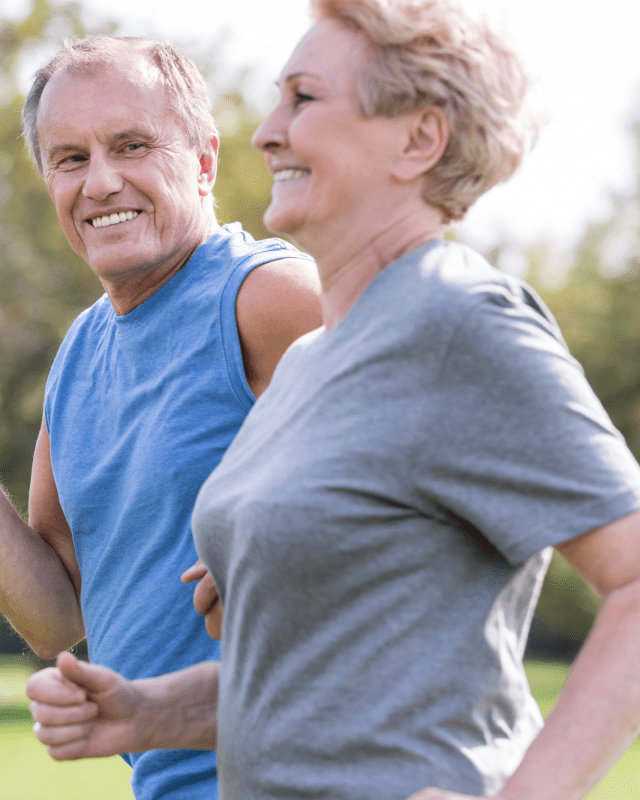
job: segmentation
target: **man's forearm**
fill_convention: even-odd
[[[14,627],[27,641],[38,655],[51,659],[59,652],[70,647],[84,637],[84,629],[78,600],[70,577],[64,565],[51,546],[23,521],[3,491],[0,488],[0,609]]]
[[[157,749],[193,749],[216,750],[219,662],[203,662],[187,669],[155,678],[141,679],[133,682],[133,686],[141,695],[142,699],[137,714],[136,727],[140,750]]]

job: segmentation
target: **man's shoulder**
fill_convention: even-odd
[[[277,237],[271,237],[264,239],[256,239],[248,232],[242,228],[241,224],[236,222],[222,225],[214,232],[204,245],[203,254],[210,258],[214,258],[218,255],[226,257],[234,262],[252,262],[259,263],[286,258],[295,258],[304,261],[312,262],[311,257],[301,252],[291,244]]]
[[[107,295],[103,294],[90,306],[82,311],[71,324],[65,336],[65,341],[77,338],[79,336],[90,336],[95,334],[98,330],[102,331],[105,325],[113,318],[114,314],[113,308]]]
[[[307,332],[322,325],[319,278],[314,262],[294,257],[279,260],[267,262],[252,270],[246,278],[238,294],[236,305],[236,319],[244,356],[246,373],[256,396],[266,387],[279,360],[291,343]]]
[[[258,317],[280,316],[284,318],[304,314],[317,319],[320,325],[320,282],[316,266],[312,260],[293,255],[284,258],[266,261],[251,271],[245,280],[238,296],[238,307]]]

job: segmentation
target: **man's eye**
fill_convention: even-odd
[[[75,155],[70,155],[60,160],[57,164],[57,166],[62,168],[69,167],[73,166],[77,164],[82,163],[86,160],[85,156],[78,154],[73,154]]]
[[[127,152],[134,152],[143,147],[143,143],[130,143],[125,146],[124,150]]]

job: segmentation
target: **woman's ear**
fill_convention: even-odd
[[[410,181],[425,175],[440,161],[447,147],[450,137],[450,126],[447,116],[440,107],[433,106],[426,108],[420,109],[408,115],[405,144],[404,148],[393,167],[392,173],[397,180],[404,182]]]
[[[199,159],[200,169],[198,177],[199,194],[203,197],[211,193],[215,182],[217,171],[217,159],[219,144],[218,138],[214,136],[207,144],[201,153]]]

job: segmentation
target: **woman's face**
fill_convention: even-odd
[[[358,110],[354,77],[367,55],[367,43],[362,35],[331,20],[324,20],[314,26],[297,46],[285,67],[278,82],[281,93],[280,103],[254,134],[253,144],[265,152],[267,164],[274,177],[271,202],[264,216],[265,225],[272,231],[289,235],[317,257],[326,244],[360,231],[365,237],[388,217],[390,180],[389,165],[398,145],[402,127],[397,120],[383,117],[364,118]]]

